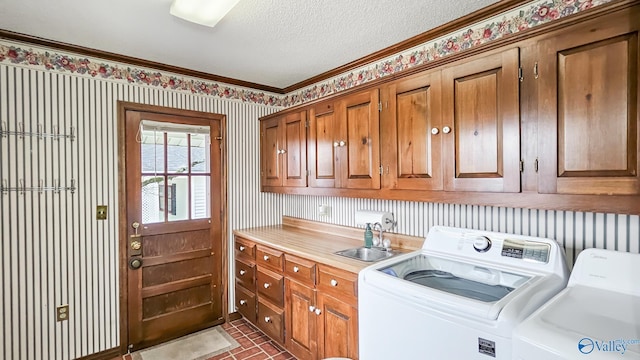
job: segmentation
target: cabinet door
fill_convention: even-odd
[[[383,89],[381,94],[384,107],[381,117],[380,131],[381,151],[381,161],[383,168],[383,187],[394,189],[429,190],[442,190],[443,186],[441,158],[442,139],[441,126],[441,93],[440,71],[427,73],[394,82]]]
[[[321,359],[332,357],[345,357],[353,359],[358,359],[358,329],[357,325],[358,321],[356,308],[328,295],[319,292],[317,295],[317,308],[321,310],[318,316],[318,354]]]
[[[443,125],[443,153],[445,190],[462,191],[520,192],[519,156],[520,152],[519,111],[519,49],[515,48],[503,52],[466,61],[443,70],[442,75]]]
[[[309,111],[309,141],[308,145],[309,165],[309,187],[336,187],[337,173],[336,164],[337,162],[338,136],[339,127],[334,109],[334,104],[330,102],[326,102],[313,106]]]
[[[379,96],[378,89],[374,89],[346,96],[338,102],[338,112],[341,129],[338,141],[338,166],[340,174],[340,188],[380,189],[379,154]]]
[[[303,187],[307,186],[307,179],[306,172],[307,168],[306,139],[306,111],[300,111],[285,116],[281,123],[282,138],[283,148],[280,155],[283,158],[282,175],[283,186],[288,186]]]
[[[285,314],[286,324],[285,345],[289,351],[299,359],[304,360],[315,358],[317,345],[316,334],[316,320],[317,316],[314,311],[315,309],[315,291],[314,289],[291,280],[287,279],[285,286],[286,297],[285,298]]]
[[[639,21],[607,21],[590,27],[589,31],[582,29],[564,33],[539,44],[539,134],[540,164],[539,193],[584,194],[640,194],[638,147],[639,129],[639,75],[638,38]]]
[[[281,155],[280,157],[281,148],[279,130],[280,118],[272,118],[261,122],[261,174],[262,186],[282,186]]]

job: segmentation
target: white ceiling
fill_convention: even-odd
[[[47,39],[138,58],[273,87],[284,88],[351,62],[496,2],[496,0],[276,0],[241,0],[213,29],[184,21],[169,14],[170,0],[0,0],[0,28]]]

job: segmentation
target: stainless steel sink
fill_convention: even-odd
[[[359,260],[367,262],[373,262],[388,258],[396,254],[391,250],[387,251],[377,248],[370,248],[360,247],[358,248],[349,249],[335,252],[335,254]]]

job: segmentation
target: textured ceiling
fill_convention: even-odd
[[[263,85],[284,88],[358,59],[496,2],[492,0],[289,0],[242,0],[213,29],[184,21],[169,14],[170,0],[114,0],[106,1],[84,0],[0,0],[0,28],[47,39],[181,67]]]

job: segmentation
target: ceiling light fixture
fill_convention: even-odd
[[[173,0],[170,10],[170,14],[188,21],[206,26],[213,27],[241,0]]]

